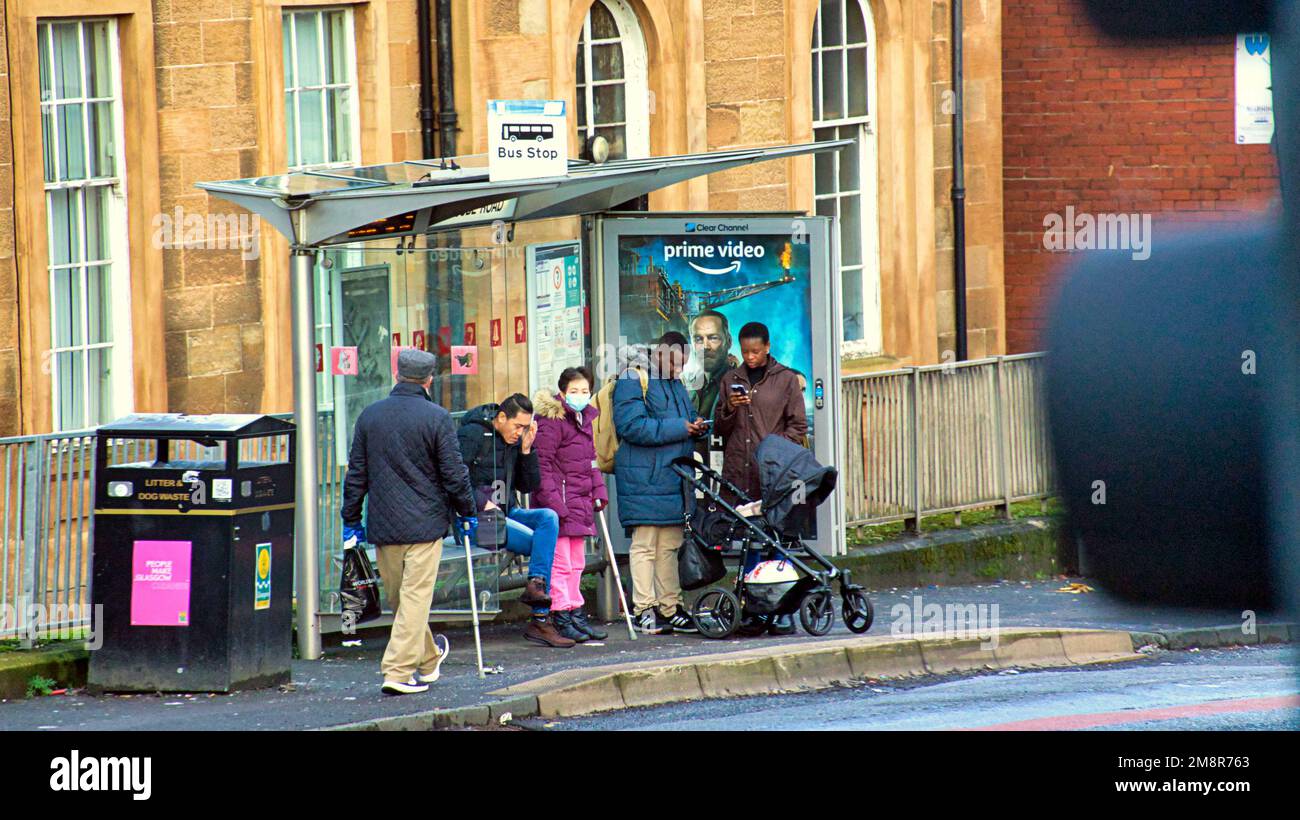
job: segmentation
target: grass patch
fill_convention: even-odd
[[[47,696],[51,694],[57,686],[57,681],[40,675],[33,675],[27,682],[25,697],[29,699],[39,696]]]
[[[59,648],[65,644],[69,647],[83,646],[88,636],[88,630],[82,629],[58,631],[55,636],[39,638],[33,641],[31,647],[24,647],[19,639],[8,639],[0,640],[0,654],[52,648]]]
[[[921,522],[921,533],[927,533],[966,528],[1002,521],[996,508],[989,507],[962,511],[960,515],[960,524],[956,523],[957,514],[949,513],[924,517]],[[849,546],[870,546],[899,538],[905,534],[905,524],[901,520],[884,524],[850,527],[847,536]],[[1049,498],[1046,503],[1046,512],[1038,500],[1012,503],[1011,508],[1012,520],[1046,516],[1056,518],[1063,514],[1063,508],[1058,498]]]

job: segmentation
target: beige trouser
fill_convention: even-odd
[[[432,542],[378,546],[379,570],[394,617],[389,641],[381,662],[381,669],[386,682],[407,682],[417,671],[423,674],[431,673],[439,656],[428,621],[442,549],[442,540]]]
[[[633,610],[636,615],[656,605],[663,616],[670,616],[681,603],[681,590],[678,572],[677,552],[681,545],[683,536],[683,525],[658,526],[652,525],[641,525],[633,528],[629,553],[633,590]]]

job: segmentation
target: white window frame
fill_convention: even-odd
[[[817,192],[814,178],[814,203],[835,199],[836,213],[840,212],[839,199],[847,195],[859,195],[861,261],[858,265],[845,266],[841,258],[841,272],[860,270],[863,337],[855,340],[841,339],[841,354],[853,356],[879,355],[883,350],[878,211],[878,161],[876,108],[876,30],[869,5],[861,0],[840,0],[840,37],[837,45],[827,46],[822,31],[823,20],[819,9],[814,24],[815,45],[811,49],[814,92],[812,101],[814,134],[823,129],[857,128],[859,185],[856,189],[839,189],[839,153],[834,155],[833,164],[834,192]],[[848,112],[849,82],[847,35],[847,8],[849,3],[856,3],[862,16],[865,31],[866,85],[862,92],[867,96],[866,115],[821,119],[822,89],[820,82],[820,67],[823,52],[838,51],[841,56],[841,112]],[[852,226],[841,225],[841,233]]]
[[[626,0],[595,0],[609,11],[619,31],[618,39],[592,40],[590,7],[584,19],[580,48],[584,71],[584,82],[578,91],[584,94],[585,122],[578,122],[578,132],[582,142],[595,135],[597,125],[594,120],[594,86],[623,84],[625,121],[621,123],[600,123],[601,127],[624,126],[626,137],[626,156],[633,159],[648,157],[650,152],[650,114],[648,76],[648,53],[638,18]],[[624,75],[622,79],[597,81],[593,79],[592,46],[618,44],[622,50]]]
[[[90,155],[89,104],[109,102],[113,120],[114,176],[43,183],[48,255],[47,268],[50,302],[50,351],[47,365],[51,381],[52,429],[60,431],[90,428],[133,412],[135,402],[132,357],[131,294],[129,258],[124,240],[128,230],[119,29],[115,18],[110,17],[38,18],[37,36],[46,38],[48,59],[54,60],[53,26],[77,24],[81,91],[80,97],[41,99],[39,105],[43,123],[45,110],[66,104],[80,104],[87,163]],[[88,26],[100,23],[107,24],[112,97],[91,97],[86,78],[86,38]],[[57,190],[76,194],[73,218],[77,220],[79,237],[78,260],[67,263],[54,263],[55,222],[52,218],[54,194]],[[63,270],[75,270],[80,277],[80,344],[56,345],[61,331],[58,312],[57,273]],[[89,343],[88,269],[94,267],[108,267],[109,342]],[[107,189],[107,217],[102,227],[108,246],[107,259],[87,260],[86,199],[90,188]],[[60,360],[68,354],[81,357],[81,418],[63,418],[60,390]],[[88,398],[91,394],[90,354],[91,350],[109,350],[110,385],[103,418],[90,418]],[[57,178],[61,177],[59,131],[55,117],[52,152]],[[54,65],[49,65],[50,81],[54,83]],[[42,152],[45,137],[42,127]]]
[[[322,90],[321,120],[320,125],[323,143],[328,152],[329,141],[328,106],[325,99],[332,90],[349,89],[349,132],[351,160],[334,160],[329,158],[323,163],[287,163],[290,171],[312,170],[355,167],[360,164],[361,147],[359,89],[357,76],[355,22],[354,9],[350,6],[323,6],[318,7],[284,7],[282,14],[282,25],[288,33],[289,49],[284,55],[284,93],[292,96],[292,105],[285,105],[286,139],[286,157],[302,158],[302,128],[299,95],[302,91]],[[296,36],[297,15],[313,15],[318,22],[320,36],[317,46],[322,73],[320,85],[304,86],[299,83],[298,40]],[[326,43],[329,31],[323,16],[333,12],[343,12],[345,20],[344,35],[346,82],[326,83],[323,73],[326,65]],[[295,145],[287,145],[289,122],[296,124],[293,130]],[[288,85],[291,66],[294,85]]]

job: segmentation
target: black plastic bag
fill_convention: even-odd
[[[340,586],[343,622],[352,626],[376,619],[382,614],[378,586],[379,578],[365,550],[359,546],[344,549]]]
[[[726,573],[721,548],[705,546],[689,529],[678,552],[678,568],[680,585],[683,590],[695,590],[709,585],[724,577]]]

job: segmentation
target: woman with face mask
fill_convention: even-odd
[[[597,469],[592,424],[599,411],[591,404],[593,378],[587,367],[564,369],[558,380],[559,394],[543,390],[533,396],[538,428],[534,448],[538,455],[541,477],[540,487],[532,494],[533,506],[551,508],[560,518],[560,527],[551,577],[551,589],[553,625],[560,634],[575,641],[603,640],[608,634],[592,626],[584,613],[580,584],[583,569],[586,538],[595,534],[594,514],[609,502],[602,473]]]

